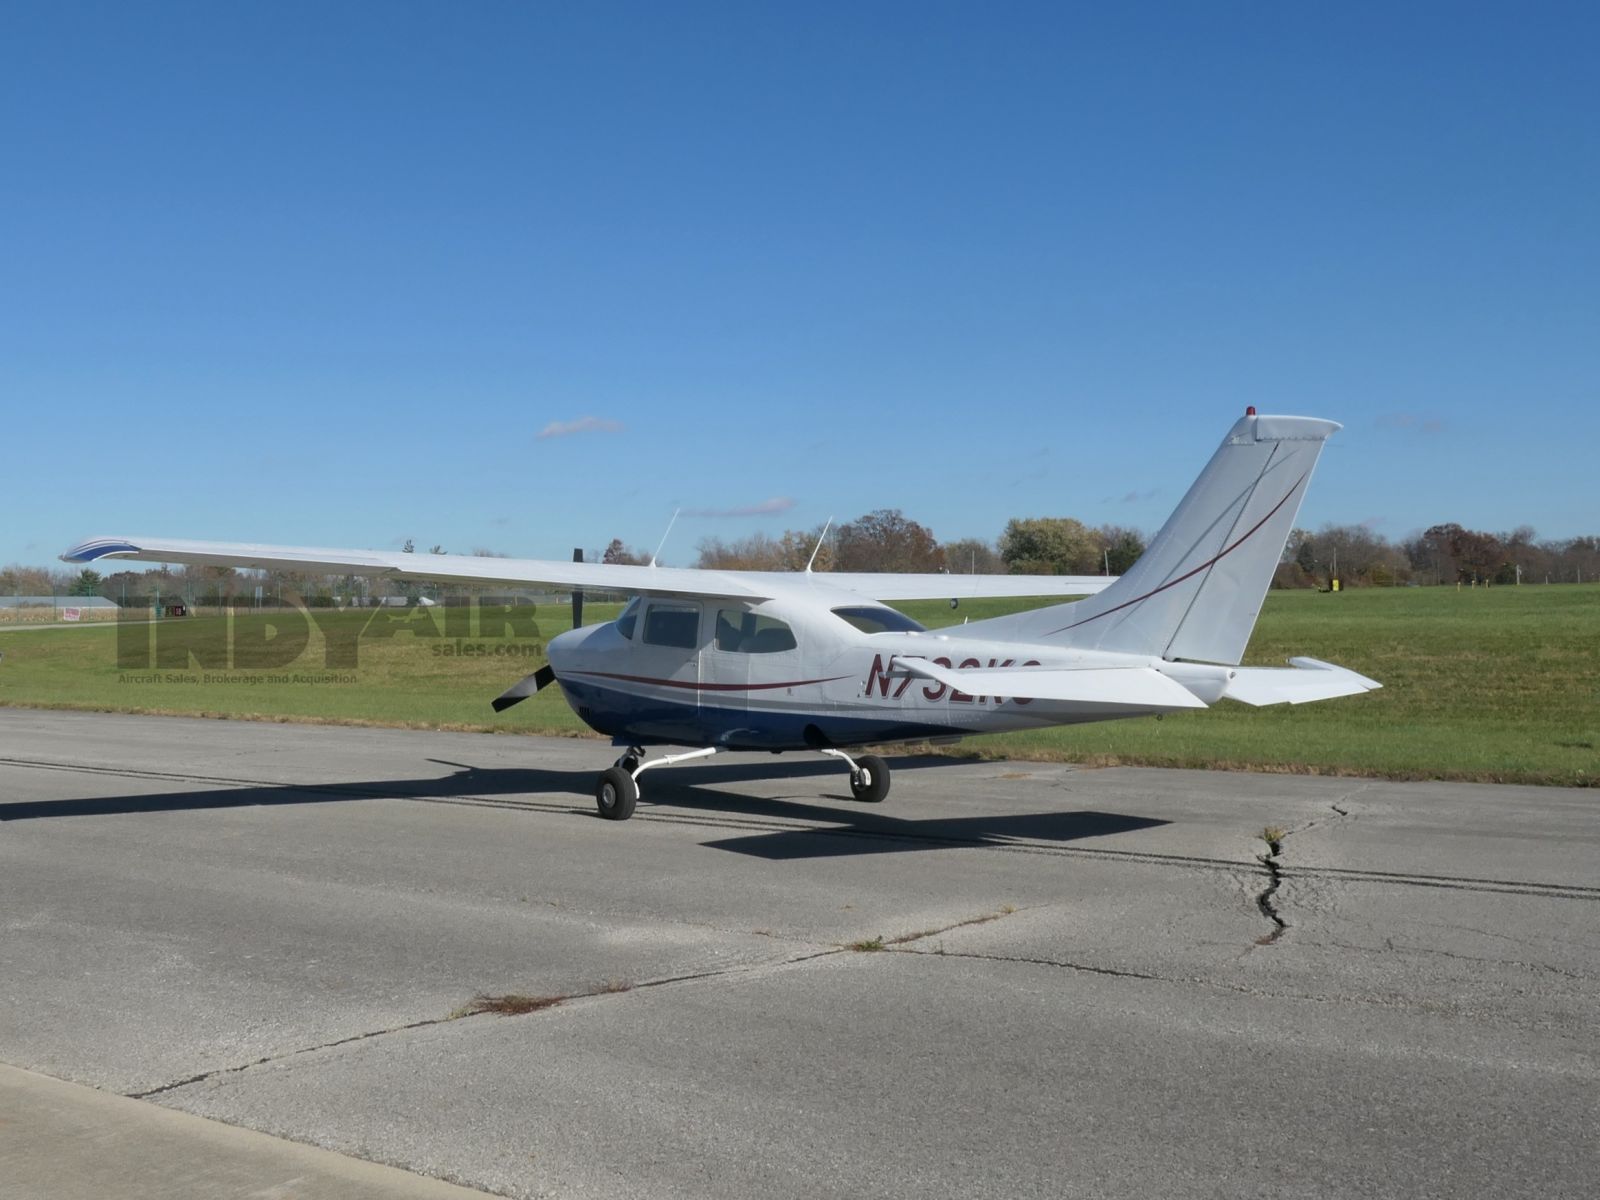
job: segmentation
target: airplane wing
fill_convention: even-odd
[[[397,579],[477,585],[548,585],[564,588],[577,587],[621,593],[678,594],[717,598],[760,599],[769,595],[758,586],[739,580],[737,573],[631,565],[406,553],[402,552],[161,539],[116,537],[91,539],[75,546],[59,557],[70,563],[87,563],[105,559],[127,559],[152,562],[387,577]]]
[[[1063,669],[1057,668],[980,668],[961,670],[946,668],[925,659],[895,656],[893,668],[946,685],[966,694],[1136,707],[1146,709],[1206,708],[1206,704],[1177,682],[1148,667]]]
[[[1234,699],[1253,706],[1262,706],[1282,703],[1297,704],[1361,693],[1383,687],[1381,683],[1339,666],[1307,657],[1290,658],[1288,668],[1237,667],[1223,694],[1225,698]]]
[[[997,596],[1005,597],[1085,595],[1109,585],[1114,577],[822,573],[733,571],[414,553],[133,537],[99,537],[79,543],[60,556],[66,563],[85,564],[105,559],[383,577],[480,586],[539,585],[634,594],[680,595],[757,601],[792,591],[798,583],[851,592],[879,601]]]

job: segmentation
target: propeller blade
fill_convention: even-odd
[[[492,702],[493,710],[498,713],[522,701],[555,681],[555,675],[550,665],[546,663],[533,673],[520,680]]]
[[[584,596],[581,588],[574,587],[571,592],[572,608],[572,625],[574,629],[581,627],[583,610]],[[584,551],[580,548],[575,548],[573,552],[573,562],[581,564],[584,560]]]

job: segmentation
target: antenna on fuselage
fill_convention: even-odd
[[[660,551],[664,546],[669,535],[678,517],[681,512],[681,508],[675,510],[673,516],[668,525],[659,544],[648,565],[652,568],[656,567]]]
[[[833,518],[831,514],[827,521],[815,547],[809,559],[805,569],[806,574],[812,573],[812,569],[814,562],[824,543]]]

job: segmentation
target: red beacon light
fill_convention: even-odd
[[[1257,415],[1257,409],[1252,405],[1247,407],[1246,412],[1246,416],[1252,417]]]

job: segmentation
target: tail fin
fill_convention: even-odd
[[[1288,416],[1258,416],[1252,411],[1238,421],[1142,557],[1112,587],[1076,603],[1026,613],[998,636],[1095,649],[1232,665],[1240,661],[1324,443],[1340,426],[1332,421]]]

